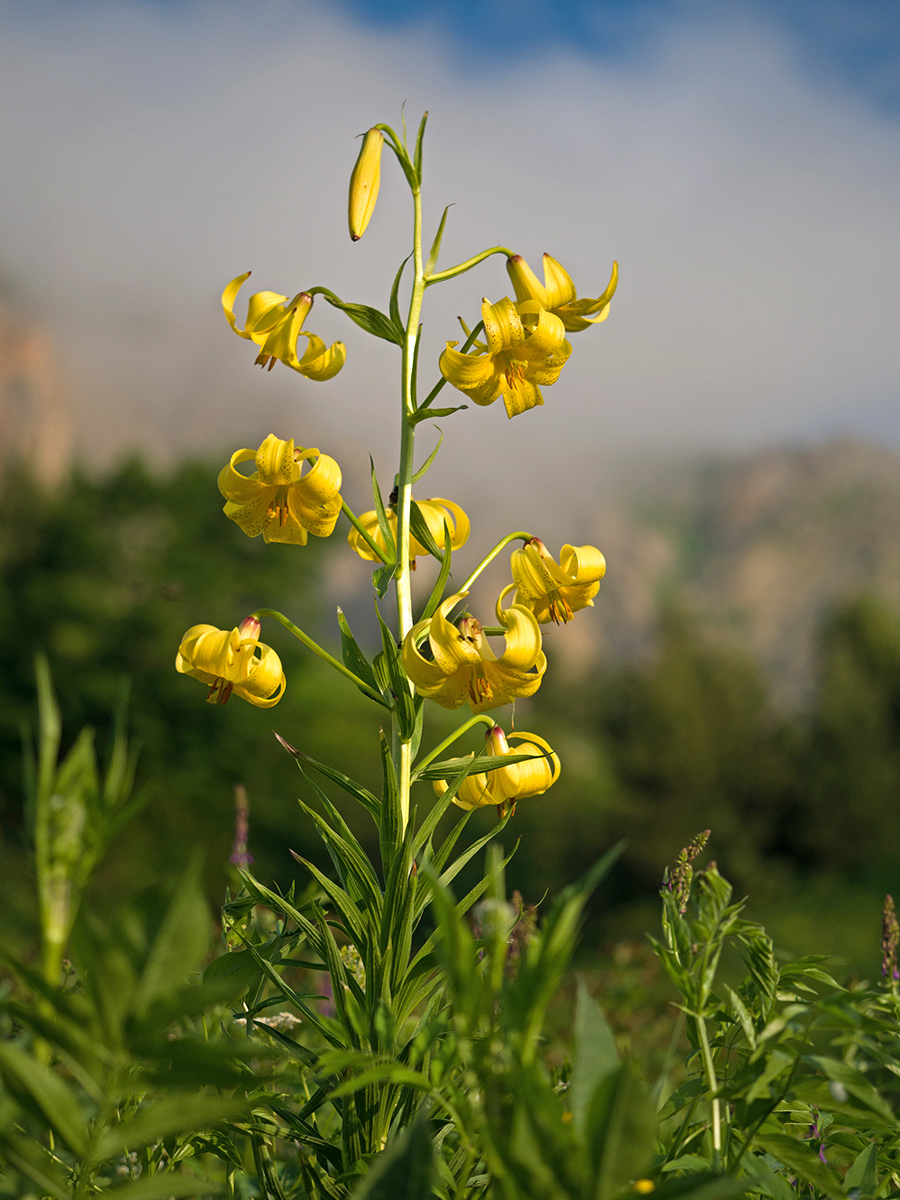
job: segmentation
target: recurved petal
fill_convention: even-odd
[[[286,319],[291,311],[283,306],[289,300],[287,296],[268,291],[264,291],[251,296],[248,305],[248,314],[244,332],[260,344],[273,327]]]
[[[553,310],[574,300],[576,296],[576,290],[573,282],[568,274],[558,261],[545,253],[543,257],[544,272],[546,287],[546,308]]]
[[[243,338],[249,339],[250,335],[247,331],[238,328],[233,310],[233,305],[240,288],[252,273],[248,271],[238,276],[227,285],[222,294],[221,300],[226,317],[233,331]]]
[[[260,643],[261,657],[253,659],[244,678],[235,684],[234,693],[258,707],[271,707],[279,701],[284,693],[286,681],[279,656],[272,648]]]
[[[416,624],[405,637],[401,649],[401,659],[405,673],[418,690],[427,695],[430,690],[440,686],[445,679],[445,674],[437,664],[423,656],[419,649],[419,645],[427,637],[431,622],[429,618]]]
[[[364,559],[368,561],[379,561],[377,557],[355,527],[352,527],[348,535],[348,544]],[[373,510],[363,514],[359,518],[360,522],[379,547],[386,552],[386,547],[381,533],[376,514]],[[396,517],[389,513],[388,518],[392,523],[392,529],[396,529]]]
[[[453,710],[459,708],[470,698],[469,687],[469,681],[472,671],[471,666],[464,666],[452,674],[443,678],[442,682],[430,689],[418,688],[422,695],[443,707]]]
[[[519,593],[528,600],[538,600],[552,590],[563,584],[572,582],[571,578],[565,574],[549,555],[542,555],[532,542],[511,554],[511,570],[514,583]]]
[[[313,381],[326,381],[337,375],[346,361],[346,345],[339,341],[328,347],[317,335],[302,331],[301,335],[309,338],[309,344],[299,363],[288,363],[296,370]]]
[[[482,302],[482,318],[484,325],[484,333],[489,352],[493,354],[519,346],[525,341],[525,331],[519,314],[514,303],[506,296],[495,304],[491,304],[486,298]]]
[[[559,758],[545,740],[531,733],[522,732],[510,736],[523,744],[511,747],[511,753],[532,755],[532,761],[526,761],[519,764],[520,772],[516,799],[542,794],[558,779],[561,768]],[[550,758],[542,757],[548,752],[552,754]]]
[[[294,475],[294,439],[285,440],[277,438],[274,434],[269,434],[256,452],[255,461],[259,483],[267,487],[278,487],[290,484]]]
[[[223,508],[226,517],[234,522],[248,537],[255,537],[267,532],[272,523],[269,513],[270,505],[275,496],[275,489],[260,488],[255,498],[246,502],[236,502],[228,501]]]
[[[506,648],[504,653],[498,660],[498,665],[508,668],[527,670],[534,666],[541,655],[542,639],[540,627],[533,613],[523,606],[515,603],[505,610],[501,608],[498,602],[496,611],[499,623],[506,628]]]
[[[541,356],[559,354],[565,342],[565,328],[562,320],[552,313],[542,309],[539,314],[537,322],[529,336],[525,348],[525,352],[529,360],[534,360]]]
[[[490,685],[490,694],[481,701],[471,705],[473,712],[477,714],[497,708],[518,699],[533,695],[539,688],[546,669],[546,657],[540,653],[535,671],[525,671],[506,668],[501,661],[494,663],[485,663],[483,667],[485,677]]]
[[[305,456],[319,455],[315,462],[295,486],[296,490],[306,504],[313,506],[331,503],[338,495],[342,481],[341,469],[335,459],[325,454],[320,454],[314,449],[305,452]]]
[[[306,503],[299,487],[288,489],[287,500],[289,515],[288,523],[293,519],[318,537],[329,537],[333,531],[342,508],[342,499],[339,495],[324,503],[314,505]],[[272,538],[268,540],[282,540]]]
[[[452,386],[465,393],[477,404],[485,406],[494,402],[501,393],[504,377],[490,356],[464,354],[454,349],[455,343],[448,342],[447,347],[440,357],[439,366],[442,374]]]
[[[501,376],[501,388],[507,414],[510,419],[525,412],[534,407],[543,406],[543,399],[539,387],[527,377],[508,380],[505,376]],[[555,375],[551,382],[555,382]]]
[[[429,640],[435,663],[446,677],[463,666],[477,664],[481,659],[479,645],[481,624],[471,620],[466,623],[467,633],[462,632],[458,626],[447,620],[446,613],[457,603],[461,596],[454,596],[443,602],[431,619],[429,629]]]
[[[284,310],[279,305],[274,310],[261,318],[260,324],[262,328],[251,329],[251,338],[261,348],[257,361],[264,365],[269,360],[278,360],[295,369],[297,365],[296,347],[303,316],[298,310]]]
[[[606,564],[604,556],[596,547],[588,546],[575,547],[567,543],[562,548],[560,554],[560,567],[567,577],[566,582],[575,584],[592,583],[603,578],[606,570]]]
[[[443,498],[433,498],[419,502],[419,507],[438,546],[442,548],[444,543],[444,525],[449,526],[451,541],[451,550],[457,550],[467,543],[470,531],[470,523],[468,517],[457,503]],[[423,548],[421,553],[425,553]]]
[[[240,637],[236,628],[231,630],[220,630],[211,626],[201,625],[190,628],[182,640],[179,650],[180,658],[195,671],[201,671],[217,678],[233,679],[237,673],[235,659],[240,647]]]
[[[246,503],[258,498],[261,490],[265,490],[266,485],[261,483],[255,474],[249,477],[238,471],[236,465],[255,460],[257,451],[245,448],[235,452],[231,457],[228,465],[223,468],[218,477],[218,486],[223,498],[236,503]]]

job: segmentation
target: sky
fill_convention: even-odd
[[[573,338],[574,353],[543,406],[508,423],[501,405],[459,413],[442,424],[449,446],[439,480],[446,491],[455,472],[490,477],[493,489],[592,482],[633,455],[736,451],[848,433],[900,447],[900,340],[895,331],[900,275],[900,6],[894,0],[673,2],[659,0],[438,2],[434,0],[255,0],[0,0],[0,270],[20,311],[49,327],[74,408],[79,451],[91,461],[108,461],[135,446],[159,459],[259,443],[269,431],[363,461],[370,450],[387,468],[396,436],[398,355],[319,301],[306,327],[348,345],[348,364],[334,382],[314,384],[279,366],[270,375],[253,366],[251,348],[228,331],[217,297],[228,280],[251,268],[255,287],[290,294],[322,284],[348,299],[385,307],[394,271],[409,250],[411,205],[396,163],[385,160],[378,208],[364,239],[352,245],[346,227],[347,183],[364,129],[429,110],[424,189],[426,237],[450,203],[442,268],[498,243],[513,247],[537,268],[545,250],[567,267],[582,297],[600,293],[617,258],[621,282],[607,322]],[[459,314],[474,323],[483,295],[495,301],[510,291],[502,256],[427,295],[421,364],[426,386]]]

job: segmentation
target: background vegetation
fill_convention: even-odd
[[[245,784],[251,800],[251,845],[257,878],[288,883],[295,873],[289,848],[318,860],[322,852],[295,802],[303,781],[271,733],[272,727],[322,760],[345,765],[361,780],[375,780],[375,708],[271,628],[292,684],[277,710],[263,712],[235,702],[219,708],[204,704],[201,689],[172,670],[175,647],[186,628],[201,620],[229,627],[263,598],[331,638],[333,614],[324,611],[319,582],[337,545],[312,541],[304,553],[249,540],[222,519],[212,464],[187,462],[163,477],[133,460],[102,480],[76,474],[61,490],[49,495],[24,477],[7,478],[0,502],[0,759],[0,817],[4,831],[1,887],[5,910],[16,915],[5,931],[27,937],[32,922],[22,841],[21,732],[34,718],[34,653],[48,654],[67,730],[95,724],[102,736],[123,679],[131,681],[130,730],[141,751],[137,778],[147,805],[110,853],[95,885],[102,895],[136,891],[181,869],[193,844],[206,846],[205,882],[212,902],[219,902],[229,878],[235,783]],[[585,946],[635,937],[655,924],[656,892],[663,867],[699,828],[713,827],[718,861],[777,938],[796,953],[839,950],[849,968],[870,975],[877,968],[880,898],[896,884],[900,821],[900,616],[879,600],[860,596],[834,610],[820,629],[814,698],[804,713],[779,711],[760,667],[738,650],[706,635],[699,621],[671,606],[662,612],[655,650],[641,665],[610,668],[580,686],[551,675],[532,703],[528,723],[548,737],[564,761],[564,778],[548,797],[520,806],[513,830],[523,840],[507,874],[529,903],[557,893],[621,836],[629,840],[625,856],[595,897]],[[495,817],[486,811],[469,825],[474,839]]]

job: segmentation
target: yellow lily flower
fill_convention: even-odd
[[[263,533],[264,541],[306,545],[309,533],[326,538],[332,533],[342,508],[342,498],[339,493],[342,479],[340,468],[334,459],[315,448],[295,449],[293,438],[286,441],[269,434],[256,451],[247,448],[236,451],[218,476],[218,488],[227,501],[223,512],[251,538]],[[248,477],[237,470],[237,464],[255,461],[256,471]],[[311,460],[313,464],[306,474],[301,475],[304,460]]]
[[[525,732],[509,735],[522,744],[510,748],[502,729],[496,725],[485,735],[488,746],[487,753],[494,756],[530,754],[534,761],[516,763],[487,772],[469,774],[459,789],[453,803],[466,810],[493,805],[503,806],[514,805],[520,799],[542,794],[558,779],[561,769],[559,759],[547,742],[536,735]],[[433,783],[435,794],[440,797],[448,790],[450,784],[442,779]]]
[[[440,497],[417,502],[427,526],[439,548],[443,548],[445,524],[449,528],[452,552],[459,549],[467,542],[470,531],[470,522],[464,511],[452,501]],[[348,537],[348,544],[366,561],[380,561],[356,528],[351,528]],[[375,510],[362,514],[359,520],[379,547],[386,553],[387,549],[378,524]],[[415,568],[415,556],[428,554],[424,546],[410,535],[410,566]],[[397,516],[390,508],[387,512],[388,522],[396,544]]]
[[[316,335],[301,329],[313,303],[313,298],[303,291],[290,300],[285,296],[271,292],[256,293],[250,297],[247,320],[243,329],[238,328],[233,308],[238,291],[252,272],[246,272],[229,283],[221,297],[226,317],[233,331],[241,337],[253,341],[260,349],[256,363],[271,370],[278,360],[311,380],[322,381],[330,379],[341,370],[346,359],[346,346],[340,341],[329,347]],[[298,359],[296,349],[299,336],[308,338],[308,346],[302,357]]]
[[[541,284],[525,260],[518,254],[507,259],[507,267],[518,301],[534,301],[561,319],[567,332],[583,331],[593,324],[603,322],[608,316],[610,302],[616,290],[618,277],[618,264],[614,261],[610,279],[606,289],[598,298],[578,300],[574,283],[559,262],[548,255],[543,254],[544,284]]]
[[[511,556],[511,567],[514,582],[505,589],[500,599],[515,587],[515,602],[529,609],[543,625],[551,621],[557,623],[570,621],[576,611],[593,605],[593,598],[597,593],[606,569],[605,557],[593,546],[574,547],[567,544],[562,547],[558,565],[539,539],[534,538],[522,548],[514,551]]]
[[[475,353],[462,353],[454,349],[458,342],[449,342],[439,361],[440,369],[446,380],[481,406],[490,405],[502,394],[507,413],[510,418],[543,403],[540,387],[554,384],[572,351],[561,319],[530,299],[518,304],[505,297],[493,306],[485,299],[482,305],[485,343],[475,342]]]
[[[470,616],[462,618],[454,626],[445,614],[468,593],[459,593],[442,602],[433,616],[416,624],[405,637],[401,652],[404,669],[419,694],[449,709],[455,709],[468,701],[473,712],[477,714],[534,694],[540,686],[547,664],[541,648],[542,638],[537,620],[527,608],[515,603],[505,610],[497,605],[497,620],[505,629],[506,650],[499,658],[493,652],[478,620]],[[427,637],[432,657],[426,658],[418,648]]]
[[[177,672],[194,677],[209,685],[207,702],[225,704],[232,693],[259,707],[271,707],[279,701],[284,693],[286,682],[280,659],[274,650],[258,641],[260,622],[251,616],[229,632],[209,625],[196,625],[187,630],[180,644],[175,663]]]

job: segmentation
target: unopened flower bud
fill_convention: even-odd
[[[354,242],[360,239],[365,231],[374,210],[380,184],[381,155],[384,139],[382,133],[376,128],[372,128],[365,135],[360,153],[351,176],[349,198],[349,229],[351,238]]]
[[[261,625],[259,620],[253,616],[249,616],[242,621],[238,627],[239,636],[241,641],[250,640],[258,640],[261,630]]]

